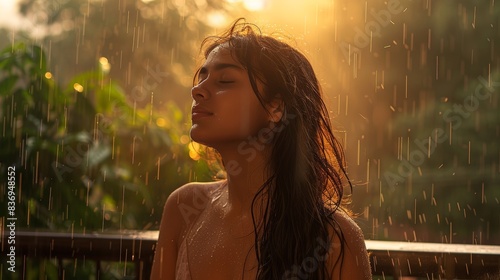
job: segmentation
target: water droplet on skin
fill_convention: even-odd
[[[202,228],[203,224],[200,224],[200,225],[195,232],[196,233],[198,233],[201,228]]]
[[[215,197],[213,197],[211,202],[212,204],[218,200],[221,196],[221,192],[218,192],[218,193],[213,196]]]

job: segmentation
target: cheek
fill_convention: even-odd
[[[215,113],[214,117],[200,120],[198,124],[192,126],[191,132],[191,136],[194,141],[210,146],[214,147],[223,142],[245,141],[250,137],[257,136],[261,130],[270,128],[267,113],[252,90],[247,90],[241,89],[233,91],[233,90],[212,95],[209,106]]]
[[[238,130],[243,135],[254,135],[261,129],[268,124],[267,117],[267,113],[256,98],[252,99],[252,98],[241,99],[233,103],[226,108],[225,112],[229,113],[224,115],[227,122],[234,130]]]

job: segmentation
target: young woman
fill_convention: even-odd
[[[237,20],[224,35],[206,38],[203,44],[205,61],[196,74],[191,94],[193,99],[191,139],[218,151],[228,179],[207,183],[189,183],[179,188],[170,195],[165,205],[153,267],[151,279],[183,280],[188,279],[218,280],[249,279],[371,279],[370,267],[362,233],[343,208],[343,188],[347,180],[341,148],[332,132],[327,109],[322,99],[319,83],[309,62],[303,55],[289,45],[271,37],[262,35],[256,26]]]

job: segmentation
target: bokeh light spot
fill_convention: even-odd
[[[76,91],[81,93],[81,91],[82,93],[84,89],[82,85],[78,83],[74,83],[73,87],[75,90]]]

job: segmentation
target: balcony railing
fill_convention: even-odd
[[[416,243],[366,240],[366,245],[369,252],[374,279],[379,279],[409,277],[420,277],[424,279],[500,279],[500,246],[429,243]],[[158,231],[107,233],[70,233],[17,231],[15,236],[16,240],[15,247],[17,257],[24,266],[27,259],[49,259],[56,260],[59,265],[58,278],[64,280],[63,260],[82,259],[96,261],[96,279],[100,279],[102,261],[116,262],[135,265],[135,274],[134,279],[149,279],[156,241],[158,235]],[[6,232],[2,232],[1,247],[3,258],[9,253],[8,237]],[[22,279],[28,279],[25,267],[17,268],[20,272]],[[2,275],[8,273],[7,269],[8,265],[3,261],[2,266]]]

